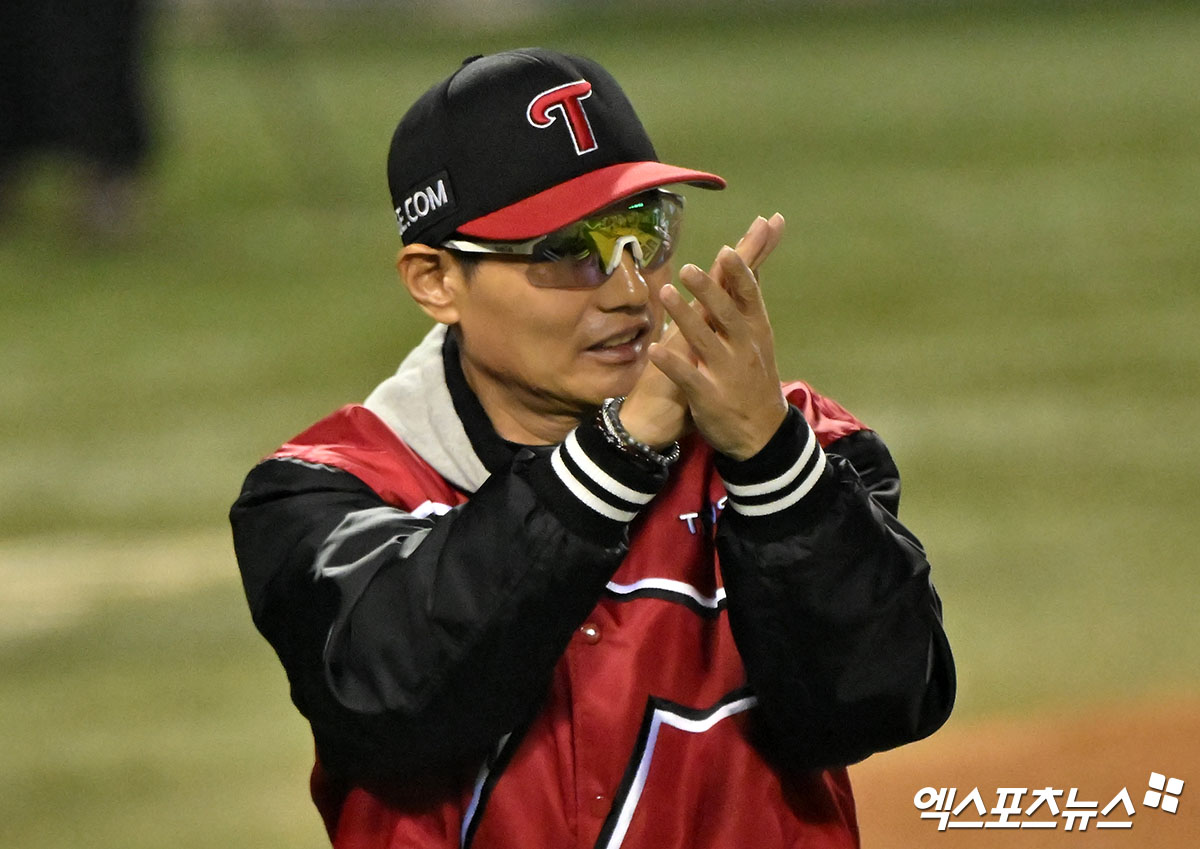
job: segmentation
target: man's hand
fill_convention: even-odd
[[[651,361],[622,406],[620,415],[623,426],[633,437],[656,448],[663,447],[681,438],[692,426],[687,395]],[[780,242],[785,222],[777,213],[770,221],[757,217],[737,244],[736,253],[751,270],[756,270]],[[689,343],[676,324],[671,323],[655,346],[694,360]],[[713,264],[710,276],[720,279],[720,262]]]
[[[757,453],[774,434],[787,414],[787,404],[779,384],[771,328],[754,270],[781,240],[785,220],[778,214],[769,221],[757,218],[736,248],[722,248],[710,274],[690,264],[680,270],[680,282],[696,297],[693,303],[686,302],[675,287],[668,284],[659,292],[662,303],[673,320],[677,335],[650,346],[650,362],[681,391],[696,427],[713,448],[736,459],[746,459]]]

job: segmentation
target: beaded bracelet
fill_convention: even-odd
[[[607,441],[625,453],[664,469],[668,467],[679,459],[681,451],[678,441],[670,444],[665,453],[657,451],[647,444],[633,438],[626,430],[620,421],[619,414],[621,406],[625,400],[625,396],[606,398],[600,409],[598,419]]]

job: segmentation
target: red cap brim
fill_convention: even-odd
[[[648,189],[675,183],[686,183],[707,189],[723,189],[727,182],[715,174],[681,168],[654,161],[641,161],[611,165],[576,177],[496,211],[463,224],[457,228],[459,233],[476,238],[495,241],[520,241],[547,234],[620,200]]]

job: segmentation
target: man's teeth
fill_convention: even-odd
[[[604,343],[603,343],[602,347],[615,347],[630,343],[640,334],[640,330],[636,330],[615,338]]]

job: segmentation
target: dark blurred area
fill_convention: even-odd
[[[71,197],[63,199],[66,213],[85,237],[116,241],[129,235],[136,226],[139,180],[147,165],[152,139],[150,112],[144,76],[148,3],[143,0],[3,0],[0,4],[0,218],[18,215],[22,172],[33,160],[50,153],[71,171]]]

